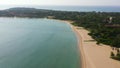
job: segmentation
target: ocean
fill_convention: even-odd
[[[44,19],[26,18],[0,18],[0,68],[80,68],[80,54],[78,48],[76,35],[75,34],[69,25],[63,22],[55,20]]]
[[[4,6],[6,5],[2,6],[1,4],[0,9],[1,10],[15,7],[27,7],[31,8],[44,9],[54,10],[63,11],[72,11],[85,12],[90,12],[94,11],[99,12],[120,12],[120,6],[40,6],[36,5],[38,6],[34,5],[15,5],[17,6],[12,5],[8,5]]]

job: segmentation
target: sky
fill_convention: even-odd
[[[0,5],[63,5],[66,6],[64,5],[71,6],[120,6],[120,0],[0,0]]]

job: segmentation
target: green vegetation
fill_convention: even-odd
[[[120,62],[120,52],[118,48],[117,50],[117,54],[115,55],[112,51],[111,54],[111,58],[117,60],[119,60]]]
[[[74,21],[74,25],[83,27],[90,31],[89,35],[91,35],[93,39],[94,38],[97,42],[97,44],[103,43],[104,44],[110,45],[112,47],[120,48],[120,12],[77,12],[61,11],[45,10],[40,9],[28,8],[13,8],[9,9],[0,11],[0,16],[3,17],[14,17],[14,16],[18,17],[22,17],[37,18],[48,18],[50,17],[56,19],[66,20],[70,20]],[[115,57],[120,60],[120,54],[118,53]]]
[[[112,51],[111,53],[111,58],[114,57],[115,57],[115,55]]]

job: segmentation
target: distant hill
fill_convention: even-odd
[[[48,14],[52,11],[50,10],[39,9],[31,8],[17,7],[16,8],[12,8],[0,11],[0,17],[15,17],[13,16],[20,17],[38,17],[36,18],[40,17],[38,18],[45,17],[48,15],[50,15]]]
[[[10,11],[11,9],[12,11],[15,10],[19,10],[22,11],[20,10],[24,11],[28,10],[32,11],[33,10],[38,10],[34,8],[30,8],[20,7],[16,7],[14,8],[5,9]]]

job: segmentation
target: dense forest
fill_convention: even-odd
[[[83,27],[91,32],[88,34],[91,35],[97,42],[97,44],[103,43],[104,44],[110,45],[111,47],[120,48],[120,12],[94,12],[96,11],[90,12],[79,12],[65,11],[61,11],[45,10],[41,9],[29,8],[9,8],[11,9],[1,10],[0,13],[0,17],[21,17],[38,18],[51,18],[65,20],[71,20],[75,22],[73,24],[77,26]],[[118,49],[118,56],[114,56],[117,57],[119,60],[120,58],[120,53]],[[112,55],[113,57],[113,53],[111,53]]]

